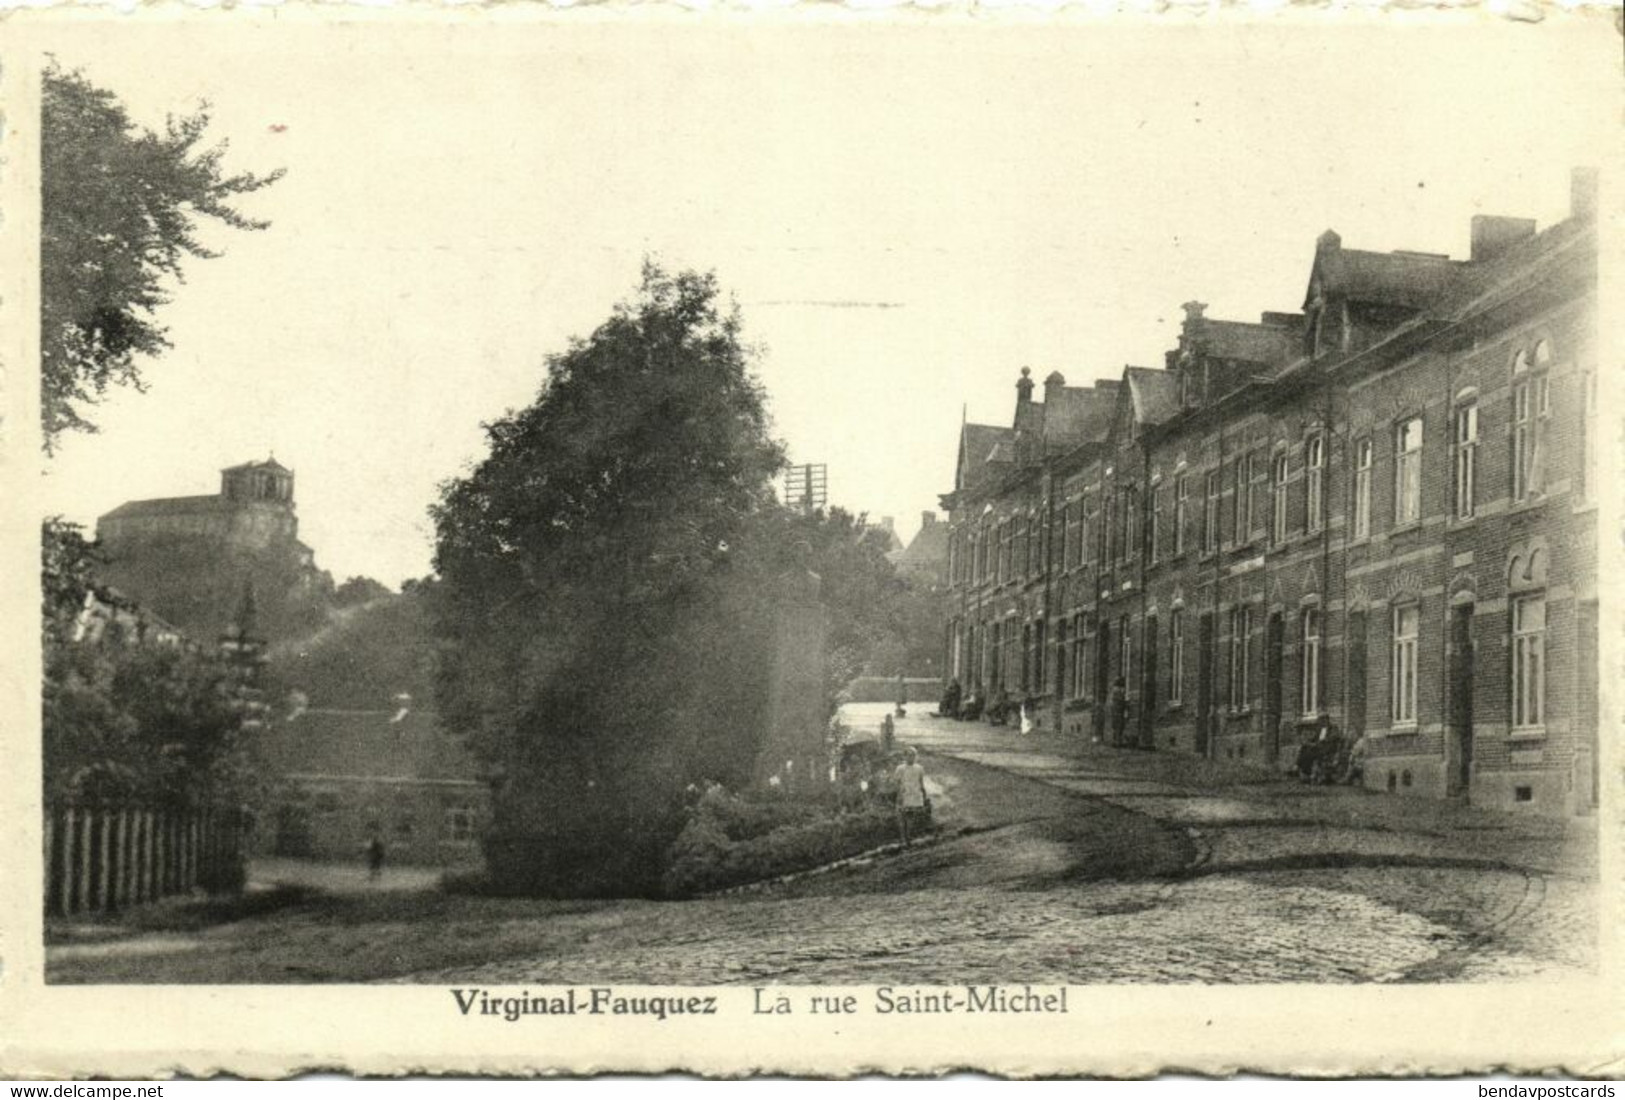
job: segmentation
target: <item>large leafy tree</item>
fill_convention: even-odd
[[[741,553],[760,517],[774,510],[770,481],[783,464],[741,336],[739,314],[722,302],[711,274],[671,273],[647,263],[639,290],[590,336],[548,360],[545,384],[534,404],[486,426],[490,453],[470,474],[446,485],[435,512],[439,583],[430,597],[440,642],[438,695],[442,722],[468,738],[500,777],[487,863],[500,885],[531,892],[588,893],[647,889],[655,882],[680,791],[693,778],[748,772],[763,716],[760,665],[768,628],[766,583],[779,563]]]
[[[230,173],[224,166],[226,143],[207,144],[208,111],[169,119],[162,133],[136,126],[114,94],[53,63],[45,70],[42,93],[42,207],[41,262],[42,423],[47,451],[68,431],[95,431],[85,412],[113,385],[142,386],[141,360],[170,346],[155,313],[169,298],[168,286],[183,279],[183,260],[215,256],[198,238],[199,222],[205,218],[240,230],[261,230],[269,224],[240,213],[234,200],[269,185],[283,174]]]

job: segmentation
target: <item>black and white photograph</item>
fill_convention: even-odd
[[[589,1024],[709,1035],[733,1069],[900,1067],[903,1026],[964,1036],[958,1066],[1055,1072],[1247,1063],[1238,1030],[1276,1044],[1263,1069],[1468,1067],[1504,1031],[1510,1063],[1567,1070],[1617,1059],[1618,641],[1606,580],[1619,555],[1617,336],[1598,315],[1619,227],[1620,29],[1617,10],[1213,12],[683,13],[277,10],[10,14],[5,30],[7,258],[29,257],[6,297],[4,479],[17,554],[42,566],[6,626],[26,676],[8,713],[6,790],[7,966],[39,1006],[113,987],[145,1036],[171,1004],[307,1004],[300,989],[383,986],[455,1043]],[[594,1047],[594,1068],[702,1067],[628,1037]],[[326,1000],[324,1050],[350,1051],[344,1000]],[[1219,1051],[1155,1023],[1186,1007]],[[1127,1006],[1163,994],[1131,1048]],[[1399,1027],[1408,1047],[1363,1041],[1365,1024]],[[813,1055],[773,1054],[803,1025]],[[1325,1029],[1289,1038],[1298,1003]]]

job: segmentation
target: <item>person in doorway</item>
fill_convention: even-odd
[[[957,678],[952,678],[947,685],[940,702],[937,717],[959,718],[962,689]]]
[[[376,881],[381,877],[386,855],[385,847],[382,841],[377,835],[373,835],[365,849],[369,880]]]
[[[1020,732],[1024,735],[1031,734],[1035,729],[1036,700],[1029,694],[1023,698],[1020,710]]]
[[[928,800],[925,788],[925,769],[919,764],[917,750],[911,747],[906,750],[904,762],[896,770],[893,777],[896,791],[896,804],[901,842],[905,848],[911,846],[912,838],[915,833],[923,830],[927,824]]]
[[[1128,704],[1125,679],[1119,675],[1113,682],[1110,695],[1110,710],[1112,729],[1112,744],[1119,747],[1124,746],[1128,721]]]

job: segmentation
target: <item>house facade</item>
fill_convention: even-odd
[[[441,728],[434,713],[402,707],[393,710],[301,709],[272,723],[257,741],[259,758],[271,792],[254,840],[264,855],[358,862],[374,837],[383,842],[389,863],[444,866],[474,863],[480,858],[479,839],[491,817],[491,787],[474,757],[461,740]]]
[[[1577,171],[1569,218],[1543,230],[1524,218],[1474,217],[1469,258],[1349,249],[1329,231],[1316,244],[1300,308],[1243,322],[1209,317],[1204,303],[1187,302],[1180,337],[1160,368],[1125,367],[1118,379],[1075,389],[1051,374],[1040,402],[1024,369],[1011,425],[964,425],[949,510],[950,606],[945,634],[947,665],[968,692],[1033,700],[1039,726],[1065,735],[1285,768],[1302,740],[1325,723],[1368,744],[1365,784],[1404,795],[1467,796],[1476,804],[1555,814],[1585,812],[1597,802],[1596,177]]]

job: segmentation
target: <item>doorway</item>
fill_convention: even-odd
[[[1199,630],[1197,712],[1195,743],[1196,753],[1206,758],[1212,754],[1211,736],[1214,706],[1215,640],[1215,625],[1213,612],[1205,612],[1200,615]]]
[[[1454,766],[1451,770],[1449,794],[1464,794],[1470,791],[1474,745],[1473,727],[1474,649],[1472,634],[1474,604],[1467,602],[1452,606],[1450,624],[1450,682],[1449,697],[1450,723],[1455,751]]]
[[[1282,612],[1276,611],[1270,614],[1267,622],[1266,643],[1265,714],[1265,748],[1267,761],[1272,765],[1279,763],[1281,747],[1280,739],[1283,699],[1283,663],[1284,629]]]

